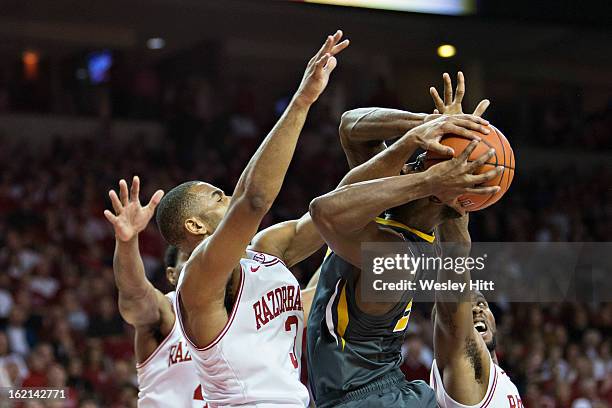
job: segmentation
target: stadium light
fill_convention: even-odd
[[[39,53],[35,51],[29,50],[25,50],[22,55],[22,60],[24,72],[24,75],[27,80],[34,80],[38,78],[39,64]]]
[[[456,53],[456,49],[453,45],[447,44],[443,44],[438,47],[437,52],[438,56],[442,58],[449,58],[453,57]]]
[[[164,39],[159,37],[154,37],[156,38],[151,38],[147,40],[146,44],[149,49],[155,50],[164,48],[165,44],[165,40]]]

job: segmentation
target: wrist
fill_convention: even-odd
[[[399,176],[404,178],[405,182],[402,187],[411,199],[411,200],[415,200],[431,196],[432,194],[432,185],[426,172],[420,172]]]
[[[438,181],[438,177],[436,173],[432,172],[431,168],[417,174],[422,175],[423,181],[423,187],[428,196],[435,196],[437,192]]]
[[[403,133],[410,131],[426,122],[427,115],[425,114],[419,113],[405,112],[401,120],[401,127],[400,131],[405,132]]]
[[[292,105],[297,108],[302,109],[308,110],[312,105],[315,101],[308,97],[304,95],[299,91],[294,95],[294,96],[291,101],[290,106]]]
[[[138,242],[138,234],[136,234],[130,238],[126,240],[121,238],[117,235],[115,233],[115,238],[117,246],[122,247],[130,247],[137,244]]]

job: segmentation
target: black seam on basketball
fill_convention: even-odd
[[[503,163],[504,167],[506,163],[505,156],[505,146],[503,141],[501,138],[500,134],[498,133],[496,128],[494,128],[495,132],[502,147],[502,151],[504,160],[504,165]]]
[[[497,193],[491,193],[490,197],[480,205],[478,209],[482,209],[495,195]],[[498,185],[501,189],[501,184],[503,180],[504,174],[506,169],[505,166],[499,166],[503,168],[500,179]]]
[[[470,142],[474,140],[465,136],[453,134],[447,134],[441,138],[440,142],[441,142],[446,139],[451,138],[456,138],[468,141]],[[484,143],[485,144],[490,148],[494,147],[486,140],[481,138],[480,142]]]
[[[502,147],[502,151],[504,159],[504,164],[499,167],[503,168],[500,179],[498,185],[501,189],[501,184],[503,180],[504,174],[506,170],[505,163],[505,148],[503,142],[500,137],[496,129],[494,127],[493,129],[494,131],[499,140]],[[480,209],[484,208],[487,203],[493,198],[495,197],[496,193],[491,193],[489,198],[482,203],[478,208],[479,209]],[[495,153],[496,167],[498,166],[497,161],[498,163],[498,155],[496,154]],[[503,192],[502,195],[504,194]]]

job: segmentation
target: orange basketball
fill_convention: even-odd
[[[462,207],[467,211],[475,211],[483,209],[490,206],[495,203],[505,194],[513,180],[515,168],[515,160],[513,151],[507,139],[498,129],[489,124],[490,133],[487,135],[482,134],[480,142],[471,154],[468,161],[474,161],[479,157],[485,153],[491,148],[495,148],[495,155],[474,174],[479,174],[484,173],[496,167],[502,167],[503,170],[501,174],[483,185],[484,186],[499,186],[502,188],[497,193],[486,195],[467,194],[459,197],[458,200]],[[461,154],[471,140],[461,136],[451,134],[443,136],[441,144],[452,147],[455,153],[455,157]],[[442,161],[448,160],[451,156],[445,156],[434,152],[428,151],[426,155],[425,164],[425,169]]]

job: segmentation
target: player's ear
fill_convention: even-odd
[[[208,227],[203,221],[196,217],[190,217],[185,220],[184,226],[188,233],[195,235],[208,235],[209,231]]]
[[[177,280],[175,274],[175,268],[173,267],[167,267],[166,270],[166,276],[169,282],[174,286],[176,286],[177,282]]]

